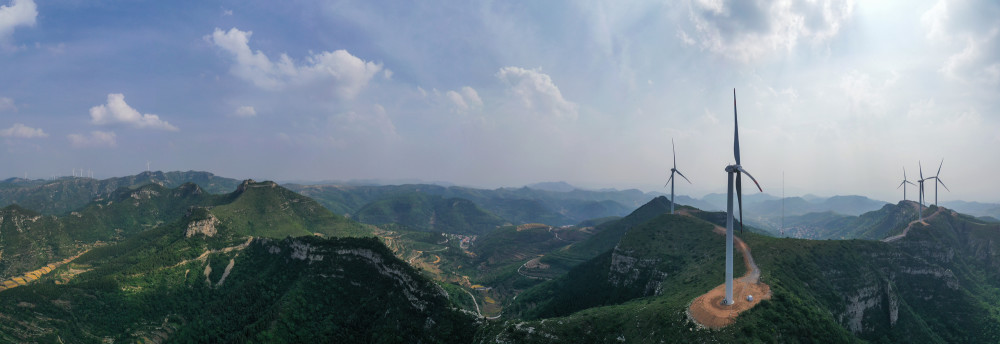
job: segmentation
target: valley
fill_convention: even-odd
[[[596,211],[594,219],[555,226],[524,217],[520,223],[496,214],[476,202],[393,192],[369,200],[381,208],[378,223],[362,223],[329,211],[336,200],[358,198],[342,191],[337,198],[309,199],[275,183],[248,180],[236,183],[231,193],[212,194],[189,182],[170,189],[155,183],[125,186],[109,193],[93,195],[90,203],[64,214],[44,215],[14,204],[0,210],[0,263],[6,281],[0,295],[0,339],[7,341],[45,341],[84,342],[118,340],[171,342],[204,337],[223,342],[304,339],[321,335],[380,342],[406,342],[415,338],[455,343],[583,341],[590,342],[733,341],[880,342],[908,338],[921,342],[987,341],[1000,335],[1000,301],[993,292],[1000,289],[1000,228],[995,224],[940,207],[926,207],[924,222],[917,221],[916,203],[903,202],[857,216],[850,232],[876,240],[810,240],[772,237],[770,231],[747,225],[734,244],[744,263],[734,266],[736,306],[720,309],[725,214],[677,204],[677,215],[669,214],[670,200],[654,196],[627,214]],[[545,203],[569,196],[519,190],[538,199],[509,199],[505,204]],[[222,315],[208,312],[206,306],[231,309]],[[359,215],[372,206],[352,206]],[[504,213],[544,214],[546,210]],[[376,329],[386,327],[403,329],[387,332]],[[958,323],[975,330],[959,330]]]

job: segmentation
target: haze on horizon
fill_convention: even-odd
[[[732,89],[737,90],[743,163],[769,194],[779,195],[783,170],[788,195],[861,195],[893,202],[901,198],[902,167],[914,181],[920,160],[928,177],[945,158],[941,176],[953,192],[943,191],[939,199],[998,202],[1000,148],[1000,3],[986,0],[755,3],[742,1],[618,2],[475,2],[459,3],[364,1],[277,4],[262,1],[144,2],[0,0],[0,139],[4,157],[0,177],[50,178],[84,167],[100,178],[139,173],[150,160],[152,170],[206,170],[225,177],[283,180],[416,179],[492,188],[555,180],[590,188],[609,187],[661,191],[670,169],[670,139],[677,143],[678,167],[694,184],[677,184],[680,196],[725,192],[724,166],[732,162]],[[909,188],[909,199],[916,199],[916,187]]]

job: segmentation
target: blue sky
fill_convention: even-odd
[[[697,196],[725,190],[723,167],[732,162],[732,89],[738,90],[743,164],[771,194],[778,194],[783,170],[788,194],[860,194],[891,201],[901,199],[902,167],[913,180],[921,160],[926,177],[945,158],[941,177],[953,191],[940,198],[999,202],[1000,123],[997,107],[1000,83],[1000,5],[993,1],[948,0],[859,2],[822,0],[797,2],[699,0],[662,2],[509,2],[287,1],[54,1],[0,0],[0,144],[5,158],[0,175],[48,178],[84,168],[103,178],[144,171],[147,160],[155,170],[204,170],[228,177],[285,180],[418,179],[484,187],[518,186],[533,182],[561,180],[582,186],[660,190],[670,167],[670,139],[676,140],[679,167],[694,183],[677,187],[679,193]]]

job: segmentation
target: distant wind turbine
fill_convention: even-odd
[[[670,171],[671,171],[670,178],[669,176],[667,183],[663,186],[666,187],[668,183],[671,188],[671,214],[674,214],[674,203],[675,205],[674,196],[674,188],[675,190],[674,184],[675,180],[674,178],[674,174],[680,175],[682,177],[691,184],[690,180],[687,179],[676,167],[676,151],[673,140],[672,138],[673,158],[673,166]]]
[[[922,174],[922,165],[918,160],[918,166],[920,170],[920,179],[918,180],[919,186],[919,204],[918,208],[919,216],[919,221],[923,221],[922,213],[924,194],[924,181],[930,178],[925,179]]]
[[[935,200],[934,205],[937,206],[938,204],[938,189],[937,187],[939,183],[943,186],[944,186],[946,190],[950,192],[950,188],[949,190],[946,185],[941,181],[939,177],[941,169],[943,165],[943,158],[937,172],[934,176],[930,177],[927,178],[930,179],[934,179],[935,181]]]
[[[726,166],[725,170],[728,174],[727,201],[727,220],[726,243],[726,269],[725,273],[726,281],[724,305],[731,305],[734,303],[733,296],[733,245],[734,237],[733,188],[734,174],[736,182],[735,188],[737,199],[739,203],[740,221],[741,234],[743,229],[742,212],[742,174],[746,174],[757,186],[762,193],[762,189],[757,181],[747,171],[742,168],[741,164],[738,131],[738,120],[736,104],[736,93],[734,88],[734,157],[737,164]]]
[[[915,185],[915,184],[907,180],[905,170],[905,166],[903,169],[904,174],[904,178],[900,185],[896,188],[898,189],[902,187],[904,191],[904,196],[903,200],[905,201],[907,200],[906,195],[906,184]]]

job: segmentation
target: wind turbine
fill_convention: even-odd
[[[676,151],[673,140],[672,138],[673,158],[673,168],[671,168],[671,174],[667,182],[664,186],[665,188],[668,183],[671,187],[671,214],[674,214],[674,174],[680,175],[682,177],[691,184],[691,183],[680,171],[676,169]]]
[[[743,229],[742,214],[742,174],[746,174],[756,185],[762,193],[759,183],[741,166],[738,132],[738,120],[736,104],[736,93],[734,88],[734,157],[737,164],[726,166],[725,170],[728,174],[727,201],[727,220],[726,243],[726,272],[725,270],[726,281],[724,305],[731,305],[734,303],[733,296],[733,243],[734,239],[733,189],[734,173],[736,182],[735,188],[737,199],[739,203],[740,223],[741,234]]]
[[[922,165],[918,160],[918,166],[920,169],[920,179],[918,180],[919,186],[919,204],[918,208],[919,216],[919,221],[923,221],[922,213],[924,193],[924,181],[930,178],[925,179],[922,174]]]
[[[903,169],[904,174],[904,178],[900,185],[896,188],[898,189],[901,187],[903,188],[904,192],[904,201],[907,200],[906,197],[906,184],[914,185],[916,185],[911,182],[907,180],[905,170],[905,166]]]
[[[937,174],[932,177],[928,177],[928,179],[934,179],[935,181],[935,201],[934,205],[937,206],[938,202],[938,189],[937,187],[939,183],[943,186],[944,186],[946,190],[950,192],[950,188],[949,190],[946,185],[940,180],[939,176],[941,169],[943,165],[943,158],[940,165],[939,164],[939,169],[937,172]]]

